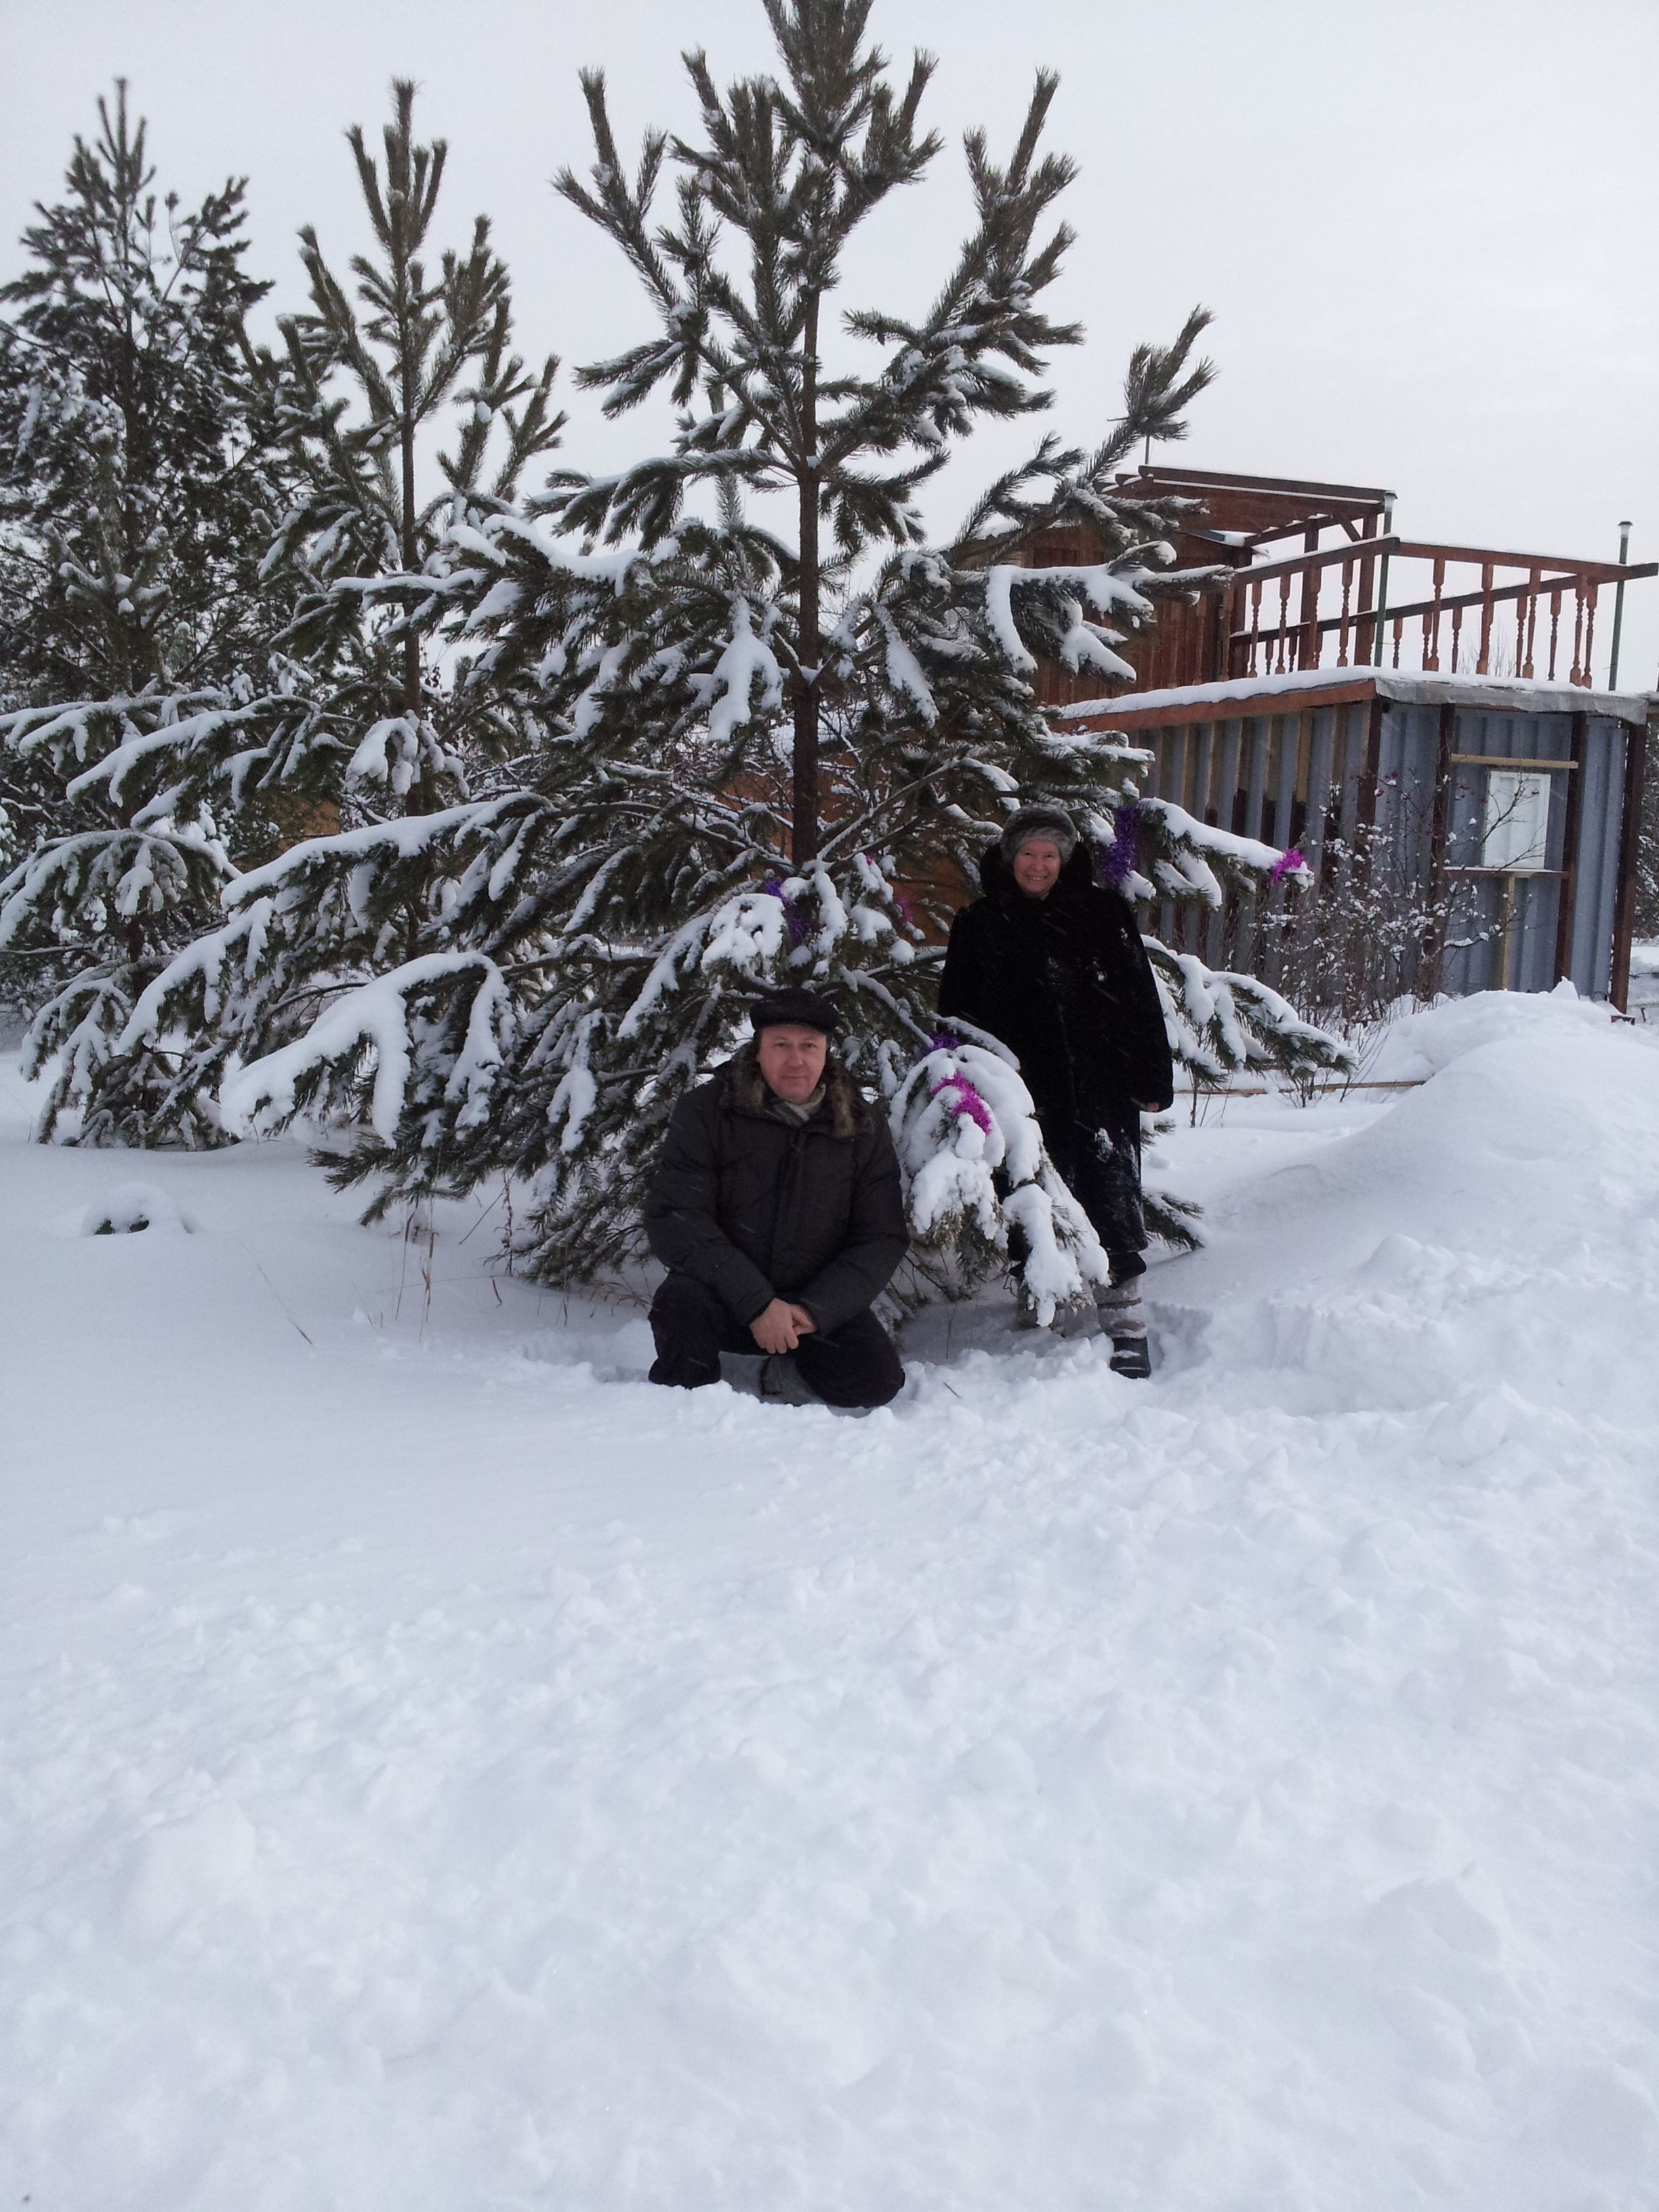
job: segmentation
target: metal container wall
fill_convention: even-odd
[[[1431,895],[1438,883],[1455,901],[1438,985],[1454,996],[1496,987],[1536,992],[1553,988],[1563,949],[1567,973],[1581,994],[1604,999],[1610,994],[1627,734],[1625,724],[1603,715],[1583,717],[1582,759],[1573,764],[1573,714],[1377,700],[1195,720],[1146,733],[1157,758],[1147,787],[1208,823],[1284,848],[1297,844],[1314,872],[1327,882],[1349,866],[1367,821],[1385,842],[1370,864],[1386,866],[1391,881]],[[1543,868],[1508,875],[1482,866],[1488,781],[1496,769],[1535,762],[1553,767]],[[1159,936],[1218,967],[1249,969],[1273,981],[1273,946],[1261,937],[1255,899],[1232,897],[1208,914],[1161,904],[1155,921]],[[1566,853],[1570,783],[1580,780],[1576,851]],[[1560,947],[1560,912],[1572,886],[1571,945]],[[1374,786],[1367,754],[1375,732]]]
[[[1629,733],[1624,724],[1598,716],[1587,721],[1577,889],[1569,973],[1580,992],[1601,1000],[1608,997],[1612,985],[1613,945],[1618,890],[1618,866]]]

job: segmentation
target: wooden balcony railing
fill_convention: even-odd
[[[1602,588],[1659,574],[1659,565],[1577,561],[1427,543],[1381,534],[1243,568],[1221,585],[1226,677],[1234,678],[1334,667],[1380,665],[1419,671],[1504,675],[1592,688],[1598,597]],[[1428,589],[1400,603],[1395,564],[1419,564],[1428,571]],[[1478,572],[1478,586],[1460,589],[1459,568]]]

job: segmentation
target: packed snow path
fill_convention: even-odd
[[[865,1421],[645,1386],[646,1328],[489,1277],[492,1220],[421,1249],[362,1228],[289,1145],[180,1158],[32,1149],[12,1061],[3,1187],[7,1595],[0,1652],[0,2202],[52,2212],[730,2212],[730,2208],[1142,2212],[1649,2212],[1659,2197],[1659,1048],[1575,1003],[1480,1000],[1415,1018],[1391,1039],[1389,1071],[1433,1078],[1393,1104],[1241,1103],[1168,1140],[1172,1180],[1209,1201],[1210,1249],[1154,1273],[1166,1362],[1150,1386],[1113,1378],[1098,1342],[1008,1338],[994,1315],[927,1325],[905,1397]]]

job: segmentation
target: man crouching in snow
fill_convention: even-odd
[[[643,1211],[650,1249],[669,1270],[652,1304],[650,1319],[658,1356],[649,1372],[653,1382],[692,1388],[719,1381],[774,1401],[865,1409],[890,1402],[905,1380],[896,1347],[869,1309],[902,1259],[908,1243],[896,1155],[884,1119],[870,1109],[829,1045],[840,1018],[830,1002],[800,989],[771,992],[752,1008],[755,1035],[711,1080],[690,1092],[677,1106]]]

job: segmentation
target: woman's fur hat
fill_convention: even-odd
[[[1052,842],[1059,849],[1062,865],[1070,859],[1078,843],[1078,830],[1068,815],[1058,806],[1039,804],[1022,807],[1006,823],[1000,841],[1003,860],[1011,866],[1021,848],[1029,842],[1039,840]]]

